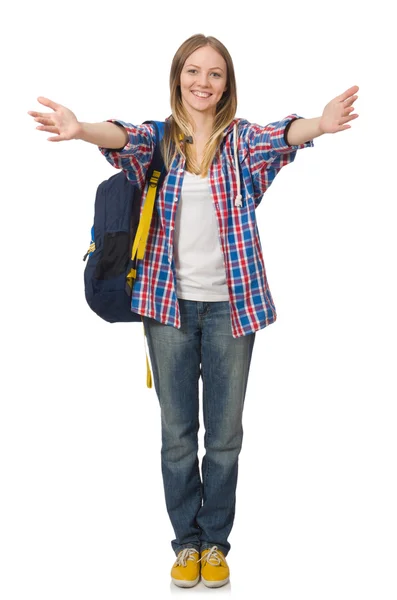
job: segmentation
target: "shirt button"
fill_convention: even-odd
[[[172,232],[174,229],[174,227],[172,226],[170,228]]]
[[[184,171],[183,167],[182,169],[181,167],[179,170],[180,173],[183,173]]]

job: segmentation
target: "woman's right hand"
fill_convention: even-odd
[[[48,141],[60,141],[78,139],[78,136],[81,130],[81,125],[72,111],[67,108],[44,97],[38,97],[37,99],[39,103],[52,109],[55,112],[49,113],[44,113],[33,111],[27,111],[37,122],[42,123],[36,129],[47,132],[57,134],[57,136],[47,138]]]

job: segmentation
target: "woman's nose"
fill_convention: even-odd
[[[200,73],[198,77],[198,83],[203,87],[209,87],[209,80],[208,76],[204,73]]]

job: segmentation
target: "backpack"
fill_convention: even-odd
[[[138,263],[143,257],[151,222],[155,200],[165,177],[166,172],[160,148],[160,143],[164,134],[164,122],[146,121],[154,126],[156,139],[155,151],[146,176],[149,186],[141,219],[140,211],[142,192],[138,185],[133,185],[127,178],[123,171],[102,182],[97,188],[94,211],[94,223],[91,230],[91,245],[82,260],[88,259],[84,272],[85,297],[90,308],[100,317],[109,323],[122,322],[143,322],[142,316],[131,311],[131,295],[137,272]],[[147,385],[151,388],[151,376],[147,359],[148,374]]]

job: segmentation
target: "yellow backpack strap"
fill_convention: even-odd
[[[145,338],[146,334],[144,324],[142,314],[141,316],[143,325],[144,339],[145,352],[146,356],[147,374],[146,380],[147,386],[148,388],[152,388],[152,378],[149,361],[148,358],[146,349]]]
[[[161,149],[161,140],[164,138],[166,123],[155,121],[144,121],[154,126],[155,132],[155,146],[152,159],[149,167],[147,175],[149,179],[148,186],[148,190],[145,201],[145,204],[141,213],[138,226],[131,250],[131,260],[134,264],[135,258],[140,260],[143,258],[151,223],[154,206],[157,193],[166,175],[166,169]],[[137,275],[136,269],[131,268],[126,279],[126,291],[129,292],[128,288],[132,291],[133,283]]]
[[[149,232],[155,201],[159,179],[161,173],[155,169],[149,181],[149,187],[144,206],[132,247],[131,260],[134,261],[136,254],[138,259],[143,258]],[[136,278],[136,269],[131,269],[127,276],[127,283],[132,290],[132,279]]]
[[[133,261],[137,252],[137,259],[142,259],[144,255],[144,252],[149,232],[156,195],[157,187],[161,173],[158,171],[154,170],[149,182],[149,186],[141,218],[140,219],[136,235],[134,241],[131,257]]]

